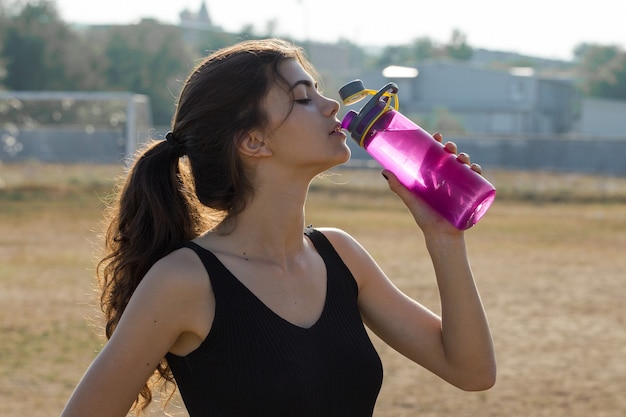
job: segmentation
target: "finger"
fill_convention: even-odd
[[[387,180],[390,190],[404,200],[406,199],[408,194],[410,193],[407,188],[403,186],[395,175],[391,171],[384,169],[381,174]]]
[[[443,139],[443,137],[441,133],[439,132],[437,132],[432,135],[434,139],[441,143]]]
[[[457,145],[453,142],[449,142],[446,142],[444,146],[445,150],[451,153],[456,154],[457,152]]]
[[[381,173],[382,175],[388,183],[389,186],[392,191],[399,185],[399,182],[397,178],[390,170],[384,169]]]
[[[459,153],[457,157],[457,160],[468,165],[470,165],[470,158],[469,154],[462,152],[463,153]]]
[[[471,169],[479,174],[482,174],[482,168],[479,164],[475,163],[471,163],[470,167]]]

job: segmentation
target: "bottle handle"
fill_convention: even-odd
[[[364,89],[353,94],[343,100],[344,104],[352,104],[357,102],[369,95],[374,95],[363,108],[359,112],[359,117],[355,117],[350,123],[348,129],[357,140],[360,146],[363,147],[365,133],[369,131],[371,128],[380,118],[384,114],[391,109],[391,105],[393,102],[393,108],[398,111],[399,105],[399,101],[397,96],[398,86],[394,83],[387,83],[384,87],[377,91],[374,90]],[[369,123],[361,130],[358,129],[363,118],[368,116],[371,112],[375,112]],[[376,109],[381,100],[386,104],[379,110]]]
[[[398,110],[399,105],[397,96],[398,86],[394,83],[389,83],[379,90],[365,89],[361,80],[357,79],[343,86],[339,91],[342,101],[344,105],[351,105],[358,102],[368,96],[374,96],[375,101],[381,98],[393,99],[395,110]]]

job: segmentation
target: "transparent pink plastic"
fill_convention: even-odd
[[[428,133],[397,111],[390,109],[364,134],[363,147],[381,165],[395,174],[401,183],[426,202],[457,228],[463,230],[470,228],[480,220],[494,201],[496,192],[494,186],[481,175],[471,170],[469,166],[458,161],[455,155],[445,150],[443,145],[437,141]],[[356,112],[350,111],[344,118],[342,125],[346,129]]]

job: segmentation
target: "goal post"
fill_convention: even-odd
[[[63,163],[81,162],[104,163],[120,162],[131,156],[140,144],[149,138],[153,126],[149,96],[126,92],[0,91],[0,162],[32,160]]]

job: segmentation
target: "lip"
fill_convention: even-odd
[[[330,134],[340,134],[345,135],[341,126],[341,122],[337,122],[334,127],[329,133]]]

